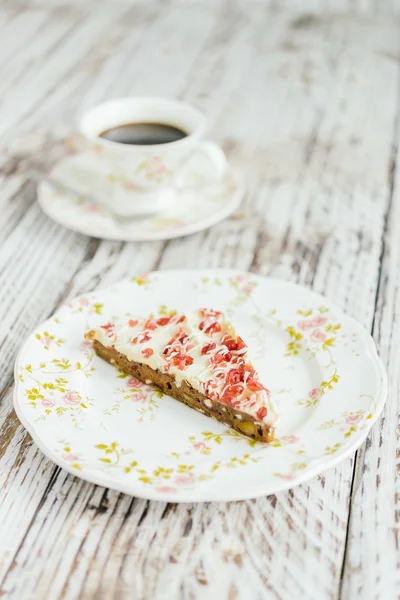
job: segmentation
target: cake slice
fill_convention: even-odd
[[[274,438],[274,426],[276,415],[268,389],[260,382],[258,374],[248,359],[246,343],[235,332],[230,322],[219,311],[203,308],[186,315],[180,314],[145,319],[129,317],[104,324],[98,329],[87,332],[86,337],[92,341],[94,349],[99,356],[146,383],[154,384],[165,393],[208,416],[213,417],[222,423],[245,435],[262,442],[271,442]]]

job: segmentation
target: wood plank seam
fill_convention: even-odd
[[[398,98],[397,102],[398,108],[394,124],[390,158],[388,168],[388,180],[389,185],[387,203],[387,209],[385,213],[380,256],[379,259],[379,268],[374,305],[373,318],[371,328],[371,335],[374,336],[375,330],[375,322],[378,303],[382,282],[383,264],[386,248],[386,242],[389,229],[389,222],[393,207],[394,190],[398,166],[397,162],[400,134],[400,63],[398,69],[398,78],[399,82],[398,89]],[[342,600],[343,594],[343,580],[346,567],[346,562],[352,518],[352,504],[359,451],[356,451],[353,465],[350,494],[349,510],[344,547],[338,595],[338,599]],[[374,427],[379,427],[380,418]],[[371,434],[370,432],[365,444],[367,444]]]

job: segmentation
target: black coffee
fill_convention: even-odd
[[[176,141],[186,137],[188,135],[185,131],[170,125],[159,123],[130,123],[109,129],[100,134],[100,137],[117,143],[137,145],[150,145],[163,144]]]

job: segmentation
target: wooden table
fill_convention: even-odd
[[[1,307],[0,496],[0,596],[15,599],[251,599],[330,599],[393,600],[400,596],[399,542],[400,489],[396,477],[400,467],[398,409],[400,298],[400,178],[398,174],[400,127],[400,23],[398,2],[342,0],[334,6],[340,13],[333,15],[325,10],[326,2],[313,2],[314,15],[301,13],[301,2],[285,0],[283,13],[273,1],[78,2],[65,4],[48,0],[22,5],[8,0],[0,6]],[[299,488],[253,501],[183,505],[149,502],[90,485],[65,473],[44,457],[24,431],[11,407],[14,357],[26,335],[69,297],[139,272],[176,267],[209,267],[236,267],[301,283],[325,294],[372,332],[389,373],[390,393],[384,413],[357,454]],[[209,115],[212,138],[222,145],[231,161],[246,173],[248,189],[244,204],[236,214],[208,231],[170,242],[136,243],[103,242],[70,232],[49,220],[36,205],[34,184],[26,177],[32,158],[53,162],[56,156],[49,152],[51,137],[69,134],[82,110],[108,97],[131,94],[156,94],[185,99]]]

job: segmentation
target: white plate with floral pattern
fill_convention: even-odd
[[[112,172],[93,152],[70,156],[60,161],[52,171],[52,178],[75,190],[79,190],[82,196],[70,194],[56,189],[44,180],[39,184],[37,193],[39,203],[42,209],[51,219],[72,230],[88,235],[105,239],[127,241],[149,241],[171,239],[191,234],[210,227],[232,214],[239,206],[243,198],[244,188],[236,173],[229,169],[219,183],[205,185],[207,170],[200,157],[192,160],[185,177],[187,188],[177,192],[164,212],[138,219],[116,218],[102,203],[114,197],[118,202],[141,201],[140,196],[123,173]],[[90,197],[99,199],[99,203],[95,203],[84,197],[85,192]]]
[[[210,270],[206,271],[163,271],[132,279],[74,299],[33,332],[18,355],[15,368],[16,383],[14,401],[17,415],[42,451],[59,466],[86,480],[143,498],[181,502],[188,501],[235,500],[271,494],[301,483],[343,459],[359,447],[383,407],[387,390],[386,374],[370,336],[359,324],[323,297],[301,286],[237,271]],[[128,313],[144,316],[151,314],[165,315],[174,310],[184,312],[203,306],[224,310],[249,346],[249,354],[264,384],[270,388],[280,413],[275,442],[268,445],[255,442],[123,373],[94,355],[84,333],[116,316]]]

